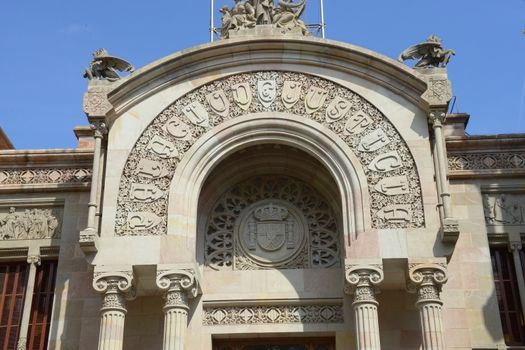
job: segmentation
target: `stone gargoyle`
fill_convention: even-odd
[[[89,80],[97,79],[102,80],[116,81],[121,78],[117,71],[133,73],[134,67],[128,62],[115,56],[110,56],[107,50],[102,48],[93,53],[93,58],[88,68],[84,70],[83,77]]]
[[[399,57],[399,61],[403,62],[407,60],[419,60],[414,67],[419,68],[424,68],[439,67],[443,68],[447,66],[451,56],[455,55],[455,51],[442,48],[442,39],[432,34],[425,42],[411,46],[402,52]]]

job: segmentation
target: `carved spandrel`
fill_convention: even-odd
[[[283,89],[281,97],[285,108],[290,109],[300,100],[302,87],[302,83],[294,81],[284,81]]]
[[[133,231],[147,230],[153,228],[159,224],[163,220],[155,214],[150,212],[132,212],[128,214],[127,224],[129,229]]]
[[[163,127],[163,130],[168,133],[172,136],[178,139],[187,140],[191,139],[190,127],[176,116],[171,117]]]
[[[130,198],[135,201],[141,202],[148,203],[155,201],[161,198],[165,193],[156,186],[152,184],[145,184],[135,183],[131,185]]]
[[[525,195],[516,195],[505,193],[496,193],[494,194],[485,194],[483,197],[483,201],[486,223],[491,226],[504,225],[525,225]]]
[[[344,131],[345,135],[352,135],[359,134],[363,132],[371,125],[373,121],[371,117],[366,113],[360,110],[353,114],[348,120],[345,125]]]
[[[373,152],[389,144],[390,140],[386,134],[382,129],[376,129],[362,138],[357,150],[364,152]]]
[[[397,151],[391,151],[379,155],[372,161],[368,167],[371,170],[385,173],[394,170],[401,168],[403,165],[400,155]]]
[[[327,90],[315,86],[311,86],[308,91],[307,95],[305,97],[305,106],[307,114],[312,114],[319,110],[323,106],[328,94]]]
[[[44,239],[49,238],[60,238],[62,215],[62,209],[56,208],[44,208],[14,207],[15,206],[4,209],[0,209],[0,236],[2,240]]]
[[[377,212],[377,216],[381,219],[386,221],[390,223],[402,223],[402,224],[410,222],[412,218],[412,213],[410,209],[410,205],[398,204],[396,205],[390,205],[383,208]]]
[[[199,126],[205,127],[209,127],[209,115],[207,111],[201,103],[195,101],[182,108],[182,111],[187,118],[189,119],[192,124]]]
[[[150,141],[147,147],[147,149],[151,151],[158,156],[165,159],[170,158],[179,158],[179,153],[174,143],[170,141],[164,139],[156,134]]]
[[[223,90],[221,89],[210,93],[206,97],[206,99],[211,108],[213,112],[223,117],[228,116],[230,108],[230,103]]]
[[[347,115],[350,110],[352,106],[351,102],[338,96],[328,105],[326,112],[326,122],[330,123],[334,122],[343,118]]]
[[[409,183],[408,179],[406,175],[398,176],[384,178],[374,187],[377,192],[390,196],[400,195],[409,193]]]
[[[139,176],[151,179],[158,179],[170,175],[170,173],[166,167],[161,163],[157,161],[152,160],[143,158],[139,162],[136,168],[135,173]]]
[[[245,111],[249,109],[252,101],[252,91],[249,83],[245,82],[232,86],[232,92],[233,98],[235,102],[239,107]]]
[[[271,106],[275,99],[277,95],[277,86],[275,80],[263,80],[257,82],[258,90],[258,96],[259,100],[263,106],[267,108]]]

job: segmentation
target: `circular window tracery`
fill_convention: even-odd
[[[207,266],[217,270],[226,269],[242,270],[275,268],[280,269],[311,268],[325,268],[339,265],[340,248],[337,224],[332,208],[317,190],[300,180],[285,175],[269,175],[254,177],[237,184],[221,195],[214,205],[206,227],[205,240],[205,259]]]

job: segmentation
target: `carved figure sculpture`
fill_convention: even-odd
[[[97,79],[115,81],[121,78],[117,71],[124,72],[133,72],[134,68],[129,62],[114,56],[110,56],[107,50],[102,47],[93,53],[93,58],[88,69],[84,70],[83,77],[89,80]]]
[[[256,26],[255,10],[253,6],[247,1],[243,2],[240,0],[235,0],[235,4],[231,10],[227,6],[223,6],[219,11],[223,14],[222,21],[221,34],[221,38],[228,38],[230,30],[237,30],[247,28],[252,28]]]
[[[255,10],[255,16],[257,24],[272,24],[272,20],[274,12],[274,4],[273,0],[251,0],[251,4]]]
[[[399,61],[403,62],[407,60],[413,60],[420,59],[415,65],[416,68],[446,67],[449,61],[451,56],[455,55],[455,51],[451,50],[445,50],[442,46],[442,39],[432,34],[425,42],[411,46],[402,52],[399,57]]]
[[[17,239],[34,239],[57,238],[58,232],[59,222],[56,216],[54,216],[51,209],[26,209],[23,215],[16,213],[16,208],[10,207],[8,212],[4,217],[0,216],[0,237],[2,240]]]
[[[310,34],[304,22],[301,20],[299,18],[305,10],[306,4],[306,0],[303,0],[299,3],[294,3],[293,0],[278,0],[278,6],[275,10],[275,13],[273,17],[273,22],[277,28],[281,28],[287,30],[285,31],[290,31],[296,28],[300,28],[303,35],[308,35]]]

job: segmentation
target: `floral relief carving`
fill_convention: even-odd
[[[203,325],[207,326],[224,325],[290,324],[297,323],[344,323],[344,318],[342,305],[324,305],[288,305],[266,306],[245,306],[223,307],[204,307]]]
[[[487,153],[448,153],[448,163],[449,169],[453,171],[470,170],[497,169],[525,169],[525,152],[497,152]]]
[[[0,169],[0,186],[4,185],[35,184],[77,184],[91,181],[92,169],[87,167],[85,168],[38,168],[22,169],[18,168],[14,169]]]
[[[324,198],[315,190],[304,182],[286,176],[270,175],[251,178],[233,186],[220,196],[214,205],[208,222],[205,238],[205,250],[206,264],[213,269],[231,269],[242,270],[272,268],[286,269],[293,268],[325,267],[338,266],[340,253],[339,241],[340,237],[333,211]]]
[[[62,210],[61,208],[28,208],[30,207],[19,208],[12,206],[7,209],[7,212],[0,212],[0,239],[5,240],[40,239],[53,238],[60,238]]]
[[[141,201],[131,193],[135,184],[154,185],[163,195],[168,193],[171,179],[180,160],[197,139],[207,131],[225,121],[252,113],[271,112],[285,112],[318,122],[333,131],[355,152],[367,176],[372,224],[374,228],[394,228],[423,227],[424,219],[420,181],[414,160],[406,144],[392,124],[379,110],[353,91],[321,78],[299,73],[263,71],[235,75],[209,83],[189,93],[177,100],[156,117],[139,138],[126,162],[120,183],[115,227],[117,235],[158,235],[167,233],[167,194],[150,201]],[[150,212],[161,219],[153,226],[137,230],[130,228],[127,222],[129,213],[139,213]],[[392,178],[386,186],[380,182],[386,178]],[[388,190],[403,187],[409,190]],[[408,205],[400,210],[399,205]]]

